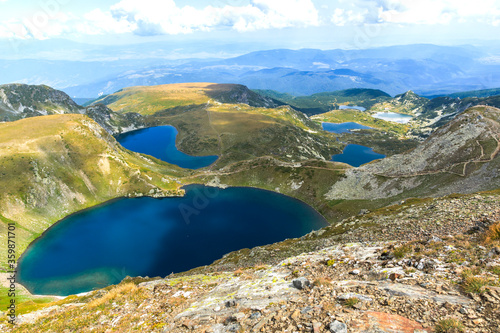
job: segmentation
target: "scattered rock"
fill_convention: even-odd
[[[437,243],[442,242],[442,239],[436,236],[432,236],[429,240],[428,243]]]
[[[343,323],[336,320],[335,322],[330,323],[329,328],[331,333],[347,333],[347,325]]]
[[[237,302],[234,300],[228,300],[230,301],[226,301],[225,306],[228,307],[233,307],[237,306]]]
[[[424,329],[421,324],[398,315],[391,314],[380,312],[374,312],[370,311],[363,314],[360,319],[353,321],[351,325],[354,330],[366,332],[387,332],[410,333],[414,333],[416,329],[423,331]]]
[[[294,287],[300,290],[304,289],[305,288],[310,286],[310,282],[307,278],[303,277],[300,278],[296,279],[295,278],[292,282]]]
[[[345,301],[349,299],[355,298],[359,300],[359,301],[368,302],[372,302],[373,300],[373,299],[367,296],[362,295],[355,293],[347,293],[340,295],[336,298],[341,301]]]

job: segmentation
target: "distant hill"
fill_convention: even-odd
[[[113,94],[103,97],[92,102],[92,105],[99,104],[103,104],[108,106],[115,111],[120,113],[135,112],[145,115],[150,115],[162,110],[177,107],[206,104],[211,100],[221,103],[243,103],[255,107],[275,107],[283,104],[276,101],[270,98],[262,96],[241,85],[231,84],[197,83],[183,83],[181,84],[173,84],[153,86],[142,86],[125,88],[120,90]]]
[[[462,98],[460,99],[467,98],[475,97],[479,98],[496,96],[500,95],[500,88],[495,88],[493,89],[476,90],[470,91],[460,92],[449,94],[443,96],[454,98]],[[441,97],[444,95],[437,95],[439,96],[433,96],[429,98],[437,97]]]
[[[459,46],[453,47],[421,44],[388,47],[360,50],[324,50],[310,49],[292,50],[282,49],[258,51],[227,59],[217,60],[191,60],[178,63],[158,63],[147,66],[137,66],[131,69],[123,70],[117,74],[105,76],[96,76],[94,80],[78,82],[61,87],[71,96],[88,97],[110,94],[126,87],[192,82],[236,83],[244,85],[252,89],[274,90],[295,95],[309,95],[322,92],[356,88],[378,89],[393,95],[410,90],[428,95],[447,94],[459,91],[500,87],[500,76],[493,74],[487,84],[478,79],[500,71],[500,65],[481,63],[478,59],[487,55],[484,50],[470,46]]]
[[[272,90],[253,90],[260,94],[290,105],[299,110],[309,115],[324,113],[339,108],[339,106],[359,106],[368,109],[376,103],[391,99],[390,95],[380,90],[372,89],[366,89],[355,88],[343,90],[319,93],[308,96],[295,96],[290,94],[282,93]]]

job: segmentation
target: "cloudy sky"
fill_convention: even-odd
[[[476,40],[497,40],[500,33],[500,1],[496,0],[297,0],[87,0],[0,0],[0,41],[63,39],[91,43],[134,43],[164,40],[224,40],[235,43],[246,41],[291,48],[316,47],[325,49],[342,48],[364,48],[384,45],[417,43],[458,44]]]

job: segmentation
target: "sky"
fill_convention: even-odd
[[[497,40],[500,35],[500,0],[284,0],[84,0],[0,0],[0,43],[13,43],[62,39],[93,44],[127,44],[160,41],[211,41],[231,43],[251,43],[256,47],[269,48],[273,46],[286,48],[359,49],[388,45],[419,43],[431,43],[445,45],[461,44],[476,41]]]

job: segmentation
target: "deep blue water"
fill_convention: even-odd
[[[327,225],[326,220],[311,207],[298,200],[277,193],[251,188],[235,187],[222,190],[198,185],[186,186],[186,197],[157,199],[149,198],[119,199],[69,216],[49,229],[27,249],[19,261],[18,280],[34,294],[67,295],[83,292],[117,283],[127,276],[165,276],[173,272],[180,272],[211,263],[231,251],[272,243],[289,238],[298,237]]]
[[[354,144],[348,144],[344,149],[342,154],[333,155],[331,161],[341,162],[346,163],[352,166],[357,167],[374,160],[379,159],[385,158],[385,155],[379,154],[373,151],[373,149],[365,146]]]
[[[322,124],[323,130],[338,134],[345,133],[350,133],[350,130],[355,129],[372,129],[371,127],[365,126],[354,122],[338,123],[333,123],[323,122]]]
[[[353,106],[341,105],[340,104],[339,109],[343,110],[344,109],[355,109],[361,111],[365,111],[366,109],[366,108],[358,106]]]
[[[190,156],[178,150],[175,143],[178,132],[174,126],[158,126],[134,131],[123,134],[116,137],[117,141],[124,147],[135,152],[147,154],[169,163],[177,165],[183,168],[192,169],[199,169],[210,165],[216,161],[219,156]]]

